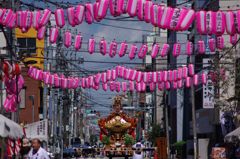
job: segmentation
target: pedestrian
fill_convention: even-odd
[[[27,138],[23,138],[22,141],[22,145],[20,151],[20,152],[22,159],[27,159],[28,157],[28,153],[30,152],[31,146],[30,142]]]
[[[143,159],[144,158],[142,148],[143,150],[144,146],[141,142],[141,140],[139,140],[139,141],[131,147],[135,150],[133,155],[133,159]]]
[[[36,138],[32,140],[32,147],[28,155],[28,159],[50,159],[46,150],[41,147],[41,141],[38,139]]]

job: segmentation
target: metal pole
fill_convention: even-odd
[[[32,111],[33,115],[32,113],[32,120],[34,124],[35,113],[34,104],[32,105],[32,109],[33,113]]]
[[[170,156],[170,146],[176,139],[175,133],[171,133],[169,136],[169,127],[171,128],[171,132],[177,131],[175,129],[176,118],[174,118],[173,110],[177,108],[173,108],[177,105],[177,92],[173,90],[171,90],[167,92],[165,101],[167,109],[167,114],[169,110],[169,116],[171,117],[168,117],[168,113],[165,120],[166,120],[167,124],[168,140],[167,138],[168,149],[167,151],[168,155],[168,159]],[[170,45],[170,53],[173,49],[173,45],[177,40],[177,36],[175,31],[168,30],[167,33],[167,43],[171,44]],[[177,61],[177,59],[171,54],[169,54],[167,58],[168,64],[170,64],[172,66],[176,67]],[[171,7],[176,7],[176,0],[167,0],[167,5]],[[169,68],[169,66],[166,67]]]
[[[166,127],[165,125],[166,129],[166,133],[167,147],[167,158],[170,159],[170,147],[169,132],[169,126],[168,115],[168,111],[167,98],[167,94],[165,90],[163,94],[163,99],[165,110],[165,121]]]
[[[47,49],[48,45],[48,29],[47,29],[46,33],[45,32],[44,45],[44,70],[49,71],[49,67],[48,63],[49,65],[48,58],[48,53]],[[46,119],[47,117],[48,97],[48,85],[46,84],[44,84],[43,97],[43,119]],[[46,26],[48,27],[46,28],[49,28],[49,24]]]
[[[3,92],[4,94],[3,87],[3,83],[4,82],[0,81],[0,99],[1,103],[0,104],[1,112],[0,112],[2,115],[4,111],[3,104]],[[1,71],[0,76],[2,76],[2,72]]]
[[[198,141],[197,137],[196,122],[196,118],[195,103],[195,89],[192,81],[191,84],[191,95],[192,111],[192,118],[193,134],[194,150],[194,159],[197,159],[198,157]],[[190,63],[194,63],[194,58],[192,55],[190,58]]]
[[[60,100],[61,100],[60,103],[60,121],[59,128],[60,126],[59,130],[60,132],[58,133],[60,133],[61,147],[61,159],[63,159],[63,141],[62,128],[63,124],[62,126],[62,119],[63,109],[63,105],[62,94]]]
[[[30,95],[29,98],[32,102],[32,122],[36,121],[35,120],[35,113],[34,100],[34,95]]]

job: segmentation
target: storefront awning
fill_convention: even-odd
[[[231,132],[226,135],[224,139],[225,142],[235,142],[240,140],[240,127]]]
[[[24,135],[23,129],[20,125],[13,121],[0,114],[0,136],[4,138],[8,137],[12,139],[18,139],[23,137]]]

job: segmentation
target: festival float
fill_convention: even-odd
[[[110,158],[115,157],[123,157],[127,158],[133,155],[134,150],[133,152],[132,145],[134,144],[135,138],[135,131],[137,124],[137,118],[131,117],[122,111],[121,98],[122,97],[118,96],[114,98],[113,111],[110,115],[105,118],[101,118],[98,122],[101,131],[100,138],[104,144],[104,151],[106,156]]]

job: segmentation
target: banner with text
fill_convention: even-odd
[[[40,139],[42,141],[48,141],[48,120],[46,119],[41,121],[40,121],[29,124],[28,123],[25,127],[26,137],[31,139],[36,138]]]

